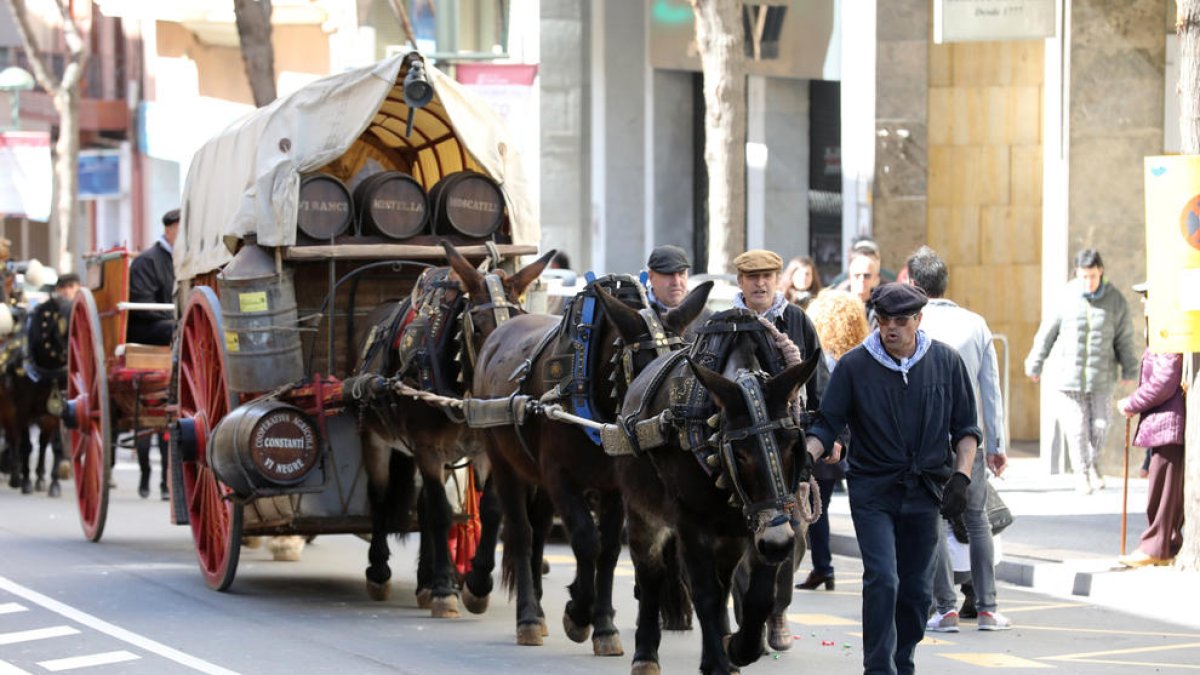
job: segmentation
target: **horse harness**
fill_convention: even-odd
[[[675,433],[681,449],[692,452],[701,467],[721,489],[734,489],[730,504],[742,504],[744,515],[752,528],[757,514],[773,506],[788,514],[796,504],[795,493],[805,468],[794,462],[792,475],[785,482],[778,445],[773,432],[784,429],[798,430],[802,426],[791,413],[775,419],[769,417],[760,382],[767,374],[740,368],[735,380],[751,415],[751,425],[735,429],[723,429],[723,415],[718,415],[706,388],[694,375],[686,371],[672,378],[686,354],[680,350],[665,362],[648,385],[642,400],[643,407],[670,380],[670,406],[654,417],[642,419],[642,407],[602,431],[605,450],[610,455],[648,456],[644,451],[666,445]],[[727,361],[739,334],[751,334],[760,363],[765,364],[769,372],[782,372],[783,358],[770,342],[765,328],[752,313],[735,309],[717,314],[704,326],[696,331],[697,340],[686,353],[694,361],[714,371]],[[769,473],[770,498],[752,503],[737,466],[732,443],[754,437],[760,467],[764,465]],[[779,515],[769,525],[779,525],[787,516]]]

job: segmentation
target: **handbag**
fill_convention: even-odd
[[[986,500],[985,509],[991,529],[993,535],[998,535],[1013,523],[1014,517],[989,480],[986,485]]]

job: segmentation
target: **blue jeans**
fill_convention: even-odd
[[[979,450],[976,454],[970,477],[971,481],[967,493],[967,507],[963,517],[968,534],[971,578],[976,598],[975,605],[979,611],[995,612],[997,608],[994,550],[990,524],[986,515],[987,479],[985,464],[985,452]],[[957,596],[953,582],[953,572],[945,535],[945,520],[939,520],[942,530],[939,536],[937,561],[934,574],[933,587],[936,608],[938,612],[944,613],[957,608]]]
[[[809,535],[812,565],[815,573],[827,576],[834,576],[830,539],[830,525],[828,511],[836,479],[817,479],[822,512],[820,518],[809,526]]]
[[[931,600],[931,583],[939,526],[939,503],[915,476],[902,482],[882,483],[875,479],[857,480],[850,476],[848,487],[851,511],[864,566],[863,587],[864,675],[911,675],[914,671],[914,649],[924,636],[926,619]]]

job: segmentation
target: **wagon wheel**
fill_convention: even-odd
[[[70,427],[71,459],[82,528],[86,537],[93,542],[100,540],[105,526],[112,458],[110,406],[103,340],[99,322],[99,315],[92,292],[86,287],[80,289],[72,307],[69,328],[66,426]]]
[[[206,442],[221,419],[230,412],[234,398],[228,386],[224,333],[217,296],[210,287],[197,287],[191,293],[179,327],[178,392],[178,421],[174,432],[179,434],[182,486],[183,494],[201,570],[208,585],[218,591],[226,590],[233,580],[239,559],[243,512],[241,505],[227,498],[232,491],[219,481],[207,461]]]

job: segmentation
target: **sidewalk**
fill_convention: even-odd
[[[1171,567],[1128,569],[1117,564],[1121,543],[1122,479],[1117,466],[1117,475],[1106,475],[1107,488],[1086,496],[1075,491],[1074,474],[1046,475],[1037,457],[1012,456],[1002,479],[991,479],[1014,515],[1014,523],[998,539],[1002,556],[997,562],[997,579],[1051,595],[1084,599],[1090,603],[1200,629],[1200,576]],[[1147,481],[1135,475],[1142,459],[1141,449],[1132,451],[1127,512],[1126,552],[1133,552],[1146,525],[1145,512]],[[834,554],[860,557],[845,492],[835,493],[830,508],[832,547]],[[999,593],[1001,612],[1004,604],[1002,587]]]

